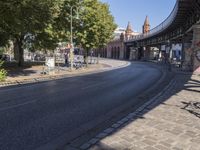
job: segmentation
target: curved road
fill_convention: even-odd
[[[64,135],[66,136],[65,143],[72,138],[71,134],[78,136],[81,132],[82,127],[90,122],[95,121],[96,119],[104,117],[108,113],[126,103],[129,103],[135,97],[156,82],[161,77],[162,73],[157,69],[144,64],[136,63],[124,68],[101,73],[52,81],[35,84],[26,85],[19,87],[4,88],[0,89],[0,149],[5,150],[33,150],[53,141]]]

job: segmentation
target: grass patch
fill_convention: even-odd
[[[4,62],[0,60],[0,82],[6,81],[5,80],[7,76],[7,71],[6,70],[2,68]]]

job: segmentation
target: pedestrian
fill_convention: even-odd
[[[67,52],[65,55],[65,65],[68,66],[68,64],[69,54]]]

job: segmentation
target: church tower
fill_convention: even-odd
[[[130,23],[129,21],[125,32],[125,36],[126,40],[130,39],[132,35],[133,32],[132,27]]]
[[[147,15],[143,26],[143,34],[145,34],[149,32],[150,30],[150,25],[148,16]]]

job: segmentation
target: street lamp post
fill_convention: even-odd
[[[75,8],[77,16],[76,18],[79,19],[79,15],[78,8],[77,6],[72,6],[70,10],[70,15],[71,19],[70,24],[70,40],[71,38],[70,43],[71,43],[70,46],[70,65],[71,63],[70,68],[72,72],[73,66],[73,54],[74,50],[73,39],[73,12],[74,8]]]

